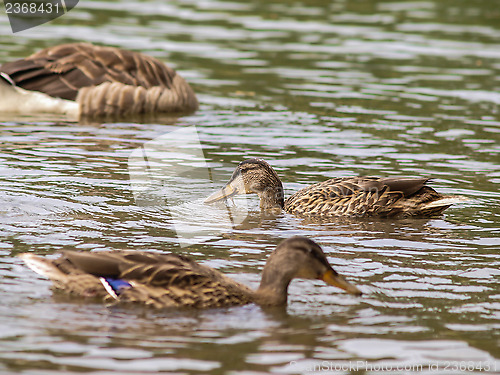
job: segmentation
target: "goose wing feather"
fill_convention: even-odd
[[[24,59],[3,64],[0,70],[10,76],[17,85],[27,90],[40,91],[52,96],[70,100],[75,100],[78,94],[78,90],[83,87],[96,86],[104,82],[117,82],[133,86],[141,86],[147,89],[156,86],[171,88],[176,72],[156,59],[143,54],[111,47],[103,47],[85,43],[71,43],[48,48],[40,51]]]

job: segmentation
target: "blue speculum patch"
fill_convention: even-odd
[[[116,279],[107,277],[103,279],[109,284],[109,285],[118,296],[122,290],[131,287],[130,283],[126,281],[121,279]]]

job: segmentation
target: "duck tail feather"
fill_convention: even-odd
[[[67,276],[57,268],[51,261],[33,254],[27,253],[23,253],[18,256],[25,262],[27,266],[35,272],[51,280],[60,281],[64,279]]]
[[[463,196],[445,196],[442,198],[428,203],[422,208],[428,209],[441,207],[446,206],[448,207],[454,204],[465,202],[469,200],[469,199]]]

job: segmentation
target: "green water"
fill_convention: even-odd
[[[200,110],[182,118],[165,116],[138,123],[70,123],[58,118],[21,116],[0,118],[0,374],[138,374],[164,372],[184,374],[263,374],[267,373],[376,374],[391,366],[395,373],[442,374],[499,372],[500,316],[499,262],[500,146],[500,10],[495,1],[310,1],[306,2],[208,1],[84,1],[63,17],[51,23],[13,35],[4,12],[0,14],[0,62],[22,57],[46,46],[81,40],[143,51],[167,62],[189,81],[199,96]],[[301,280],[293,282],[286,311],[265,311],[254,305],[210,311],[157,311],[111,307],[52,294],[49,283],[27,269],[15,255],[26,251],[48,256],[67,249],[96,250],[128,249],[166,251],[187,254],[255,288],[267,256],[279,241],[297,234],[309,236],[322,245],[332,265],[366,293],[363,297],[350,296],[318,281]],[[288,196],[303,186],[332,177],[355,175],[430,176],[438,192],[468,196],[469,201],[449,209],[443,216],[426,220],[334,220],[323,222],[299,219],[287,214],[271,217],[261,215],[256,196],[233,203],[242,220],[221,226],[222,211],[199,203],[228,179],[237,163],[249,157],[263,157],[278,171]],[[164,205],[144,205],[136,201],[129,176],[129,156],[144,143],[191,128],[201,145],[206,163],[205,174],[163,181],[159,194],[171,194]]]

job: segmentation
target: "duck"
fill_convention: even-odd
[[[28,252],[19,255],[31,269],[52,281],[54,288],[79,297],[99,299],[106,302],[139,304],[159,309],[170,308],[189,308],[202,309],[228,307],[253,303],[263,306],[282,306],[287,304],[288,288],[291,281],[296,278],[317,279],[344,290],[348,293],[360,296],[362,292],[333,269],[320,246],[314,241],[304,236],[295,236],[282,241],[269,256],[263,270],[260,285],[256,291],[207,266],[199,264],[184,255],[125,250],[90,252],[64,251],[56,258],[41,257]]]
[[[441,213],[453,204],[465,200],[462,196],[442,195],[426,184],[431,178],[382,177],[365,176],[333,178],[304,188],[289,197],[285,201],[283,186],[278,174],[265,160],[258,158],[250,158],[239,163],[229,180],[223,187],[205,199],[204,203],[209,204],[225,200],[236,195],[245,194],[257,194],[260,199],[260,210],[283,211],[299,216],[310,217],[382,217],[386,218],[407,217],[430,217]]]
[[[100,46],[89,43],[70,43],[45,48],[23,59],[5,63],[0,66],[0,112],[11,112],[25,114],[47,113],[67,115],[74,118],[86,117],[117,116],[182,112],[193,112],[199,107],[195,93],[187,82],[174,70],[155,58],[141,53],[108,46]]]

